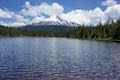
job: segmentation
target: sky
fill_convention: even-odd
[[[37,23],[41,21],[57,21],[56,16],[58,16],[65,20],[72,22],[79,23],[77,24],[84,25],[95,25],[100,23],[100,22],[104,24],[107,20],[109,17],[116,21],[116,20],[120,18],[120,0],[1,0],[0,3],[0,23],[1,25],[12,26],[17,26],[26,25],[34,23]]]

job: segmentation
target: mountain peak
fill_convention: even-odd
[[[79,26],[79,24],[72,22],[68,22],[68,21],[63,19],[59,16],[58,15],[53,18],[57,19],[55,21],[53,20],[40,21],[39,23],[33,23],[32,25],[36,26],[45,25],[53,25],[56,26],[54,25],[59,26],[66,26],[75,27]]]

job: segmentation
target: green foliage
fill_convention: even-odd
[[[17,36],[35,36],[50,37],[65,37],[72,38],[87,39],[111,39],[120,40],[120,20],[119,20],[115,22],[114,21],[110,22],[108,22],[105,24],[104,25],[100,24],[96,26],[84,26],[84,25],[70,30],[54,31],[34,31],[20,28],[10,27],[5,27],[0,25],[0,36],[12,36],[10,37]]]

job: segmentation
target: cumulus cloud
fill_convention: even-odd
[[[6,18],[13,19],[16,21],[12,23],[10,22],[4,23],[6,22],[0,22],[0,24],[10,25],[14,24],[12,25],[25,25],[29,24],[36,23],[43,21],[57,21],[57,20],[56,16],[60,16],[63,19],[68,21],[77,23],[83,25],[81,24],[88,25],[95,25],[101,22],[102,23],[104,24],[107,20],[109,17],[114,19],[115,20],[119,19],[120,17],[120,4],[116,3],[118,2],[114,0],[107,0],[101,3],[103,4],[101,5],[105,5],[107,9],[103,10],[99,7],[94,8],[96,9],[90,10],[86,10],[78,9],[67,12],[64,12],[64,10],[63,6],[57,3],[48,4],[46,3],[42,3],[38,5],[31,5],[29,1],[25,2],[24,8],[19,12],[15,12],[7,10],[0,9],[0,18]],[[30,17],[32,18],[29,18]]]
[[[30,22],[31,24],[34,23],[38,23],[45,20],[45,17],[43,16],[39,16],[41,17],[36,17],[31,20]]]
[[[25,23],[21,22],[6,22],[0,21],[0,25],[1,24],[5,26],[9,26],[16,27],[21,26],[25,26]]]
[[[12,11],[0,9],[0,18],[9,18],[14,19],[18,22],[21,22],[26,21],[28,20],[23,17],[23,16]]]
[[[25,22],[30,20],[23,18],[25,17],[19,14],[13,13],[15,12],[10,12],[10,16],[11,14],[12,18],[16,20],[16,22]]]
[[[64,9],[62,6],[57,3],[53,3],[52,5],[45,3],[43,3],[39,5],[31,5],[30,2],[26,1],[28,2],[25,2],[25,9],[22,9],[21,12],[22,13],[27,16],[39,16],[43,14],[51,16],[54,15],[58,15],[62,13],[63,13]]]
[[[36,21],[36,23],[42,21],[57,21],[56,17],[54,17],[58,15],[63,19],[64,19],[68,21],[74,22],[83,25],[81,24],[90,25],[92,24],[95,25],[101,22],[102,23],[104,24],[107,20],[108,17],[110,17],[114,19],[118,19],[120,13],[119,4],[117,4],[117,1],[113,0],[107,0],[103,2],[102,1],[102,5],[105,5],[109,7],[105,8],[107,9],[103,11],[100,7],[96,7],[95,9],[91,10],[85,10],[79,9],[73,10],[69,12],[64,13],[64,9],[63,6],[57,3],[54,3],[50,5],[51,4],[43,3],[39,5],[31,5],[30,2],[27,1],[25,4],[25,9],[22,9],[23,14],[27,16],[33,16],[35,17],[31,22],[35,23]],[[44,15],[44,14],[50,17],[46,18]],[[41,16],[43,17],[40,17]]]
[[[118,20],[120,17],[120,4],[116,4],[116,5],[108,7],[107,8],[105,11],[106,16],[111,18],[115,20]]]
[[[25,3],[25,7],[28,8],[30,7],[30,2],[26,1]]]
[[[107,0],[103,2],[102,1],[102,5],[107,6],[112,6],[118,3],[117,2],[116,0]]]
[[[50,17],[45,19],[45,21],[52,21],[57,22],[59,20],[55,17],[57,16],[50,16]],[[59,14],[59,16],[60,16],[60,15]],[[63,19],[64,19],[64,18],[63,17]]]
[[[79,9],[75,10],[72,11],[61,15],[61,17],[69,21],[78,23],[79,24],[84,24],[88,25],[92,24],[96,24],[102,20],[104,19],[105,15],[103,11],[98,7],[93,10],[83,10]]]
[[[15,20],[15,22],[6,22],[6,23],[2,21],[1,20],[0,24],[6,25],[7,26],[11,26],[13,23],[13,26],[18,25],[25,25],[22,23],[28,22],[30,20],[23,18],[25,17],[21,15],[12,11],[0,9],[0,18],[4,18],[8,19]],[[7,24],[8,24],[9,25],[7,25]]]
[[[0,9],[0,18],[12,18],[12,17],[9,13],[8,11],[3,11],[5,10]]]

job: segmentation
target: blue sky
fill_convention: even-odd
[[[1,0],[0,3],[0,24],[10,24],[14,23],[15,25],[18,24],[25,24],[38,22],[42,20],[51,20],[55,21],[55,15],[59,15],[66,20],[67,20],[81,24],[96,24],[100,22],[100,21],[104,21],[102,22],[105,23],[107,17],[111,17],[115,19],[115,21],[117,17],[120,17],[119,13],[120,11],[119,6],[120,8],[120,0]],[[48,19],[45,17],[48,16]],[[44,7],[43,8],[43,9],[40,8]],[[46,6],[47,8],[47,9],[45,8]],[[56,7],[51,7],[54,6]],[[55,8],[55,12],[54,10]],[[76,19],[73,19],[74,18]],[[83,19],[80,19],[81,18]]]
[[[105,9],[105,7],[103,6],[101,6],[101,2],[105,0],[1,0],[0,3],[0,8],[6,8],[10,10],[18,11],[21,10],[25,2],[28,1],[32,4],[34,5],[41,4],[43,2],[45,2],[51,4],[54,2],[56,2],[63,6],[64,6],[65,10],[66,11],[70,11],[74,9],[86,9],[84,10],[94,9],[96,7],[102,7],[100,8]]]

